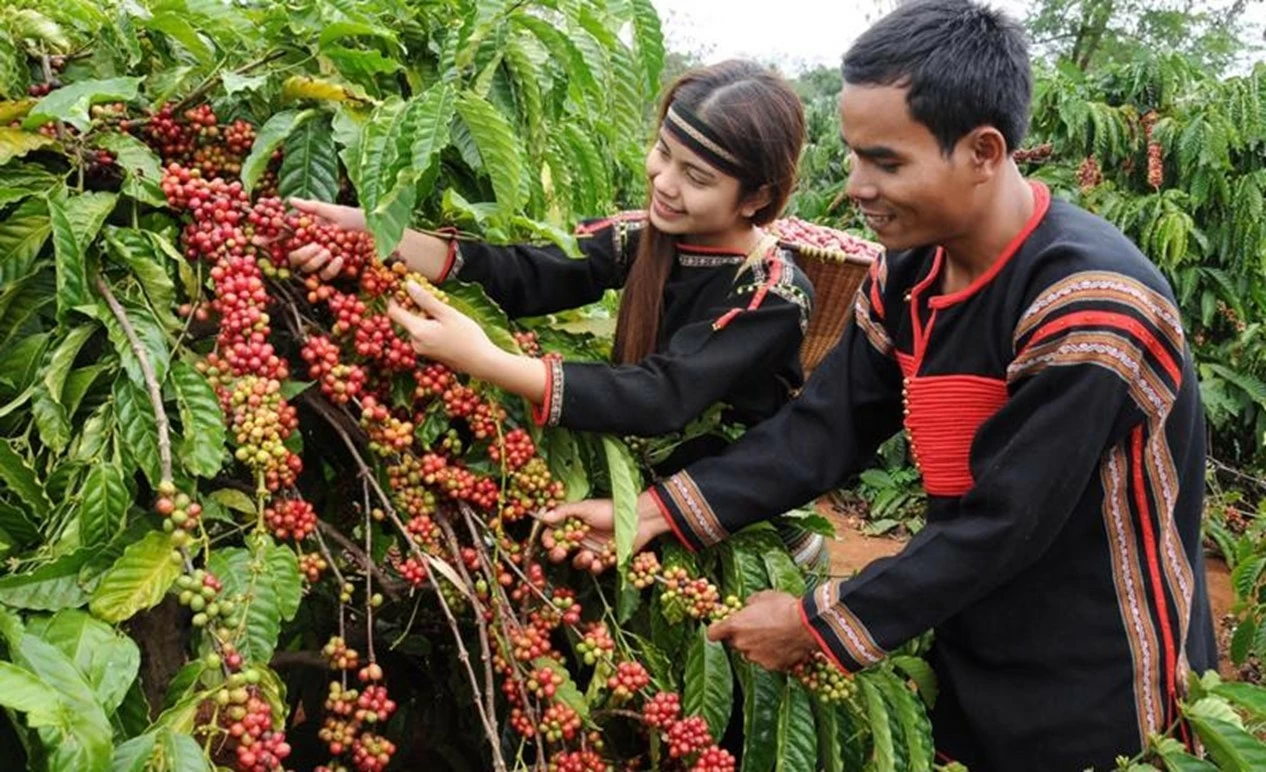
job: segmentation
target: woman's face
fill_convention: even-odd
[[[646,168],[651,195],[650,218],[655,227],[664,233],[687,238],[694,243],[723,245],[731,238],[740,235],[751,227],[749,219],[756,210],[754,205],[749,213],[740,201],[741,184],[737,178],[719,171],[662,128],[646,159]]]

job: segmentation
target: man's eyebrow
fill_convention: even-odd
[[[900,157],[900,153],[890,147],[881,145],[873,146],[850,146],[855,154],[872,159],[892,159]]]

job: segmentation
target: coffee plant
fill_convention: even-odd
[[[908,651],[867,672],[847,676],[816,660],[787,675],[762,671],[707,640],[703,630],[764,588],[803,592],[804,580],[768,525],[697,556],[669,544],[630,555],[632,507],[648,460],[682,437],[638,442],[534,426],[524,402],[417,356],[384,312],[413,276],[391,256],[406,226],[444,227],[495,241],[548,240],[574,250],[569,225],[579,218],[642,203],[642,157],[664,55],[659,19],[648,0],[253,2],[10,2],[0,12],[0,571],[0,762],[6,770],[399,769],[700,770],[931,769],[932,747],[924,705],[936,692],[928,665]],[[476,287],[453,282],[427,289],[477,320],[499,346],[537,356],[601,359],[610,342],[553,318],[514,324]],[[585,539],[577,522],[556,527],[548,556],[534,515],[562,501],[611,494],[619,515],[613,572],[600,580],[553,564]],[[358,205],[366,228],[352,232],[289,208],[291,195]],[[286,253],[315,241],[344,259],[336,278],[292,275]],[[687,431],[719,431],[715,411]]]

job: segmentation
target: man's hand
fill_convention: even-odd
[[[802,621],[799,609],[800,599],[788,593],[768,590],[753,594],[743,608],[709,627],[707,633],[709,640],[726,642],[736,651],[755,664],[768,670],[786,670],[803,661],[819,648],[817,642]]]
[[[405,287],[421,313],[409,312],[393,301],[389,304],[388,315],[409,333],[413,348],[418,354],[439,362],[454,370],[492,381],[488,372],[499,351],[476,321],[444,303],[414,282],[408,282]]]
[[[345,230],[364,231],[366,227],[364,213],[358,208],[296,198],[290,198],[289,202],[297,211],[322,218]],[[331,261],[331,253],[319,244],[309,243],[289,253],[290,266],[303,273],[312,273],[319,270],[321,278],[328,281],[338,276],[343,266],[343,258],[337,258]]]
[[[609,499],[593,499],[562,505],[539,518],[547,525],[553,526],[560,524],[569,517],[576,517],[589,526],[590,530],[573,560],[573,564],[576,568],[597,574],[611,566],[600,558],[601,553],[614,553],[615,514],[613,501]],[[669,527],[657,506],[648,494],[644,493],[638,499],[638,526],[633,545],[633,553],[640,551],[654,538],[667,531]],[[547,530],[542,537],[542,544],[551,551],[550,560],[560,562],[566,557],[566,553],[556,554],[551,533]]]

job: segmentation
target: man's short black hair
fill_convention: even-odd
[[[1024,30],[1005,14],[970,0],[916,0],[902,5],[865,31],[845,55],[841,70],[846,85],[908,86],[907,101],[912,117],[929,128],[947,155],[964,135],[982,125],[994,126],[1003,136],[1010,151],[1017,150],[1027,131],[1032,89],[1032,72]]]

